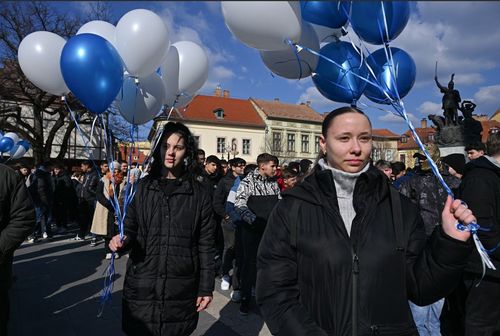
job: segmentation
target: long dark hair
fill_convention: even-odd
[[[163,143],[168,136],[175,133],[180,135],[184,139],[186,146],[186,154],[184,158],[185,162],[184,167],[188,177],[192,177],[196,167],[196,159],[197,147],[195,139],[189,129],[183,124],[179,122],[168,122],[163,128],[162,135],[152,155],[153,161],[149,176],[152,178],[160,178],[164,163],[161,158],[161,148]]]

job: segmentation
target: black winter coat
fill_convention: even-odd
[[[468,163],[464,170],[464,175],[460,187],[460,198],[465,201],[476,217],[479,225],[490,231],[478,231],[478,236],[485,248],[489,250],[497,247],[495,251],[490,254],[491,259],[496,268],[496,272],[488,269],[486,274],[500,279],[500,168],[483,156],[476,159]],[[466,270],[473,273],[482,274],[483,270],[478,251],[474,250]]]
[[[30,194],[36,207],[51,207],[53,204],[54,190],[52,177],[50,173],[45,171],[41,169],[36,169],[31,183],[29,188]]]
[[[5,289],[9,288],[11,280],[13,253],[21,244],[28,235],[34,231],[35,225],[35,212],[32,200],[27,190],[24,180],[15,171],[0,163],[0,289]]]
[[[76,192],[72,181],[70,177],[67,172],[63,171],[61,173],[53,177],[54,185],[54,206],[70,207],[74,207],[76,203]]]
[[[472,245],[450,238],[438,226],[427,243],[422,220],[415,206],[406,197],[394,192],[400,200],[403,217],[401,229],[401,247],[397,245],[391,207],[389,180],[375,168],[372,167],[358,178],[354,192],[354,206],[356,214],[349,237],[339,211],[332,173],[317,168],[304,182],[284,193],[283,198],[273,210],[260,245],[258,254],[257,299],[266,322],[272,334],[289,336],[338,335],[352,335],[353,297],[357,297],[357,335],[418,335],[407,300],[426,306],[447,295],[458,283],[465,261],[471,252]],[[292,239],[295,226],[296,242]],[[357,277],[358,286],[352,286]]]
[[[224,218],[226,215],[225,206],[230,190],[234,183],[235,177],[232,172],[227,173],[218,183],[216,188],[214,192],[213,201],[213,207],[215,212],[219,217]]]
[[[198,182],[180,178],[177,187],[167,195],[160,180],[147,177],[138,182],[136,195],[127,209],[125,224],[125,234],[129,237],[131,249],[125,280],[123,294],[123,330],[129,335],[181,336],[191,334],[197,326],[196,300],[198,296],[211,296],[214,288],[214,238],[215,224],[212,217],[211,197]]]
[[[81,188],[79,191],[78,198],[92,204],[96,202],[96,196],[97,186],[100,179],[95,169],[92,169],[89,173],[85,173]]]

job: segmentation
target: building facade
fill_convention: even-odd
[[[260,150],[262,152],[267,152],[277,156],[282,164],[286,164],[290,162],[305,159],[315,160],[320,152],[319,141],[321,134],[321,126],[324,116],[315,111],[307,104],[302,104],[298,105],[283,103],[277,99],[270,101],[251,98],[249,99],[265,123],[265,141]]]
[[[374,162],[382,159],[391,162],[399,160],[398,151],[398,142],[400,138],[400,135],[394,133],[387,129],[373,129],[372,132],[373,145],[372,150],[371,157]]]
[[[264,147],[265,133],[265,124],[249,100],[232,98],[229,95],[229,91],[225,90],[223,95],[216,90],[215,96],[196,95],[189,105],[171,114],[171,121],[179,121],[185,124],[192,132],[198,144],[199,148],[205,150],[206,156],[213,155],[226,160],[236,157],[241,157],[249,163],[256,162],[256,158]],[[165,117],[160,117],[155,120],[153,130],[163,126],[167,121]],[[153,139],[153,131],[148,138]]]

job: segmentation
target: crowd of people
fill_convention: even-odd
[[[449,197],[423,153],[415,153],[416,166],[409,170],[403,162],[371,161],[371,123],[362,111],[350,106],[331,111],[323,122],[319,156],[315,163],[307,159],[282,165],[276,156],[266,153],[258,154],[254,164],[237,157],[225,161],[198,148],[190,130],[180,122],[170,122],[165,125],[159,144],[153,151],[151,168],[145,172],[124,162],[101,163],[98,172],[91,161],[85,161],[71,177],[60,164],[43,163],[32,173],[28,167],[19,167],[18,171],[34,204],[36,228],[28,239],[32,242],[65,232],[69,221],[78,222],[79,231],[73,239],[80,241],[88,239],[93,247],[103,238],[106,258],[129,256],[123,291],[123,331],[129,335],[190,335],[196,327],[199,313],[211,303],[216,277],[220,277],[220,291],[230,291],[231,300],[237,304],[241,315],[246,316],[257,302],[271,332],[276,335],[469,335],[491,335],[499,329],[500,311],[496,305],[500,300],[500,229],[500,133],[491,134],[486,147],[483,143],[467,144],[468,164],[462,154],[454,154],[442,157],[437,146],[430,144],[427,149],[446,183],[462,201]],[[456,221],[468,224],[477,221],[485,230],[478,233],[497,269],[484,272],[469,233],[457,230]],[[123,236],[119,234],[116,212],[123,209],[126,188],[134,188],[134,196],[127,208]],[[4,254],[0,238],[0,258]],[[2,217],[2,226],[9,224]]]

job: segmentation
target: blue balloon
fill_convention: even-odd
[[[350,2],[346,1],[337,1],[333,2],[329,1],[301,1],[301,13],[303,20],[312,23],[336,29],[336,28],[340,28],[346,24],[348,17]]]
[[[7,137],[2,137],[0,140],[0,152],[7,152],[15,145],[13,140],[11,138]]]
[[[26,149],[26,151],[28,151],[30,147],[30,143],[28,141],[24,140],[20,140],[16,145],[20,146]]]
[[[386,1],[352,1],[351,24],[353,29],[361,39],[369,43],[378,45],[390,42],[396,38],[404,29],[409,20],[410,12],[410,2]],[[384,11],[387,25],[387,32],[384,20]]]
[[[380,84],[380,88],[368,83],[365,90],[364,95],[369,99],[374,102],[382,104],[390,104],[392,100],[398,100],[398,93],[400,98],[406,96],[413,86],[416,78],[416,66],[414,61],[410,55],[402,49],[391,47],[393,67],[388,60],[384,48],[377,50],[365,59],[377,78],[370,74],[370,81]],[[388,94],[391,99],[386,96],[384,92]]]
[[[312,77],[314,83],[322,95],[331,100],[344,103],[355,104],[363,92],[366,86],[366,81],[361,78],[368,78],[368,70],[365,64],[361,62],[360,55],[351,44],[343,41],[329,43],[320,49],[320,54],[342,66],[342,68],[320,56],[316,72]]]
[[[92,34],[80,34],[74,36],[67,41],[62,51],[61,60],[60,64],[63,77],[68,87],[71,91],[83,104],[88,110],[94,113],[99,114],[103,113],[113,101],[122,87],[123,79],[123,68],[122,61],[118,53],[112,45],[106,40],[100,36]]]

